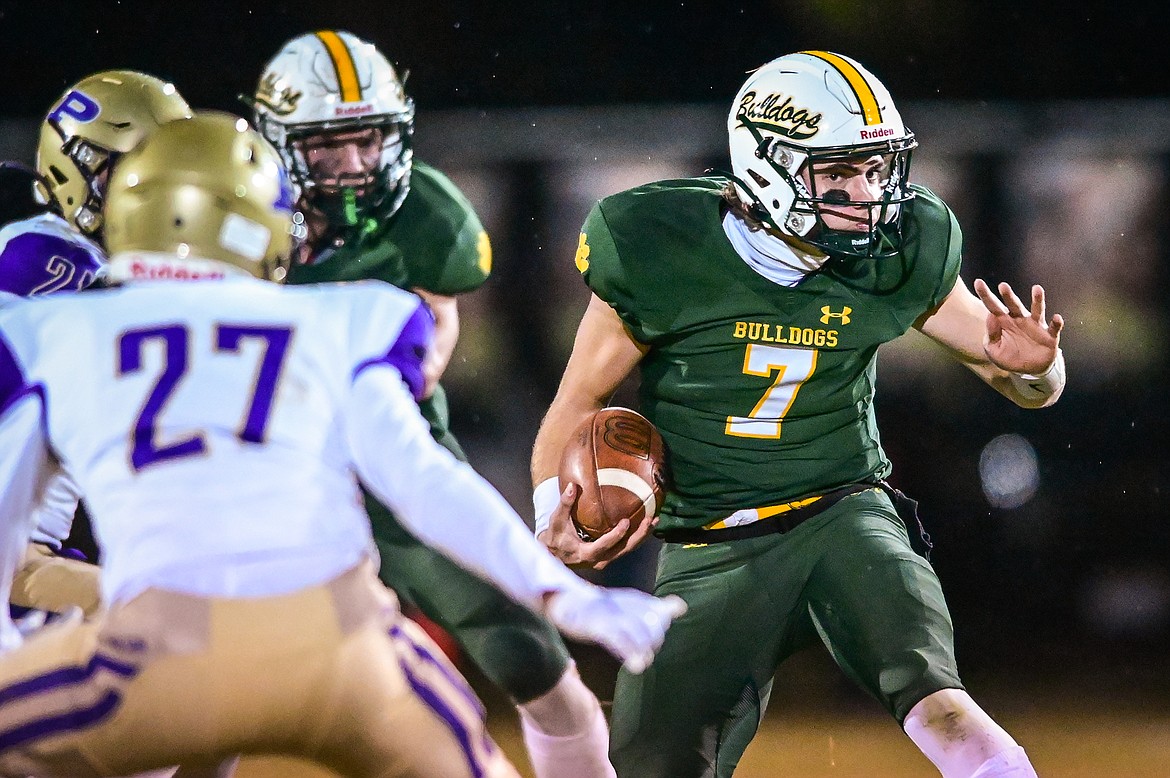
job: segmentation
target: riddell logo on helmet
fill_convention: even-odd
[[[131,262],[130,269],[130,276],[134,279],[198,280],[209,279],[221,279],[225,277],[225,273],[221,270],[213,270],[209,271],[185,266],[181,262],[169,263],[154,262],[149,264],[141,261]]]
[[[334,114],[335,117],[349,117],[365,115],[373,112],[374,108],[373,103],[363,103],[359,104],[344,104],[335,107]]]
[[[898,133],[893,128],[885,127],[881,127],[873,129],[864,129],[860,130],[860,140],[874,140],[892,136]]]
[[[194,280],[222,279],[227,276],[223,268],[209,261],[194,259],[184,260],[175,258],[135,255],[122,255],[111,263],[109,274],[112,281],[137,280]]]

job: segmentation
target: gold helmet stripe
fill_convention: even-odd
[[[802,53],[819,58],[833,66],[845,79],[850,86],[858,100],[866,126],[882,123],[881,110],[873,90],[862,73],[850,62],[841,56],[825,51],[806,51]]]
[[[333,31],[320,31],[315,34],[325,46],[334,66],[337,75],[342,102],[355,102],[362,100],[362,92],[355,65],[349,49],[339,35]]]

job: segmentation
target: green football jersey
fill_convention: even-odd
[[[416,161],[412,167],[409,192],[397,212],[387,218],[374,217],[363,227],[359,225],[341,246],[322,249],[309,264],[298,264],[291,267],[288,283],[297,284],[368,279],[376,278],[406,289],[418,287],[437,294],[452,295],[472,290],[484,283],[491,270],[491,249],[487,236],[470,203],[446,176],[434,168]]]
[[[409,192],[398,210],[388,218],[371,218],[364,227],[359,225],[342,245],[327,247],[319,252],[310,264],[296,264],[290,270],[287,283],[294,284],[379,279],[405,289],[420,288],[439,295],[454,295],[475,289],[484,283],[491,270],[491,249],[489,239],[471,204],[446,176],[434,168],[416,161],[412,167]],[[420,403],[420,408],[431,425],[434,436],[462,457],[457,445],[447,432],[449,420],[445,395],[440,385],[432,396]]]
[[[914,186],[916,197],[903,207],[904,250],[890,259],[835,259],[791,288],[779,285],[754,272],[732,247],[722,228],[724,178],[696,178],[657,182],[602,199],[588,215],[575,261],[590,289],[614,308],[637,340],[651,347],[640,364],[640,410],[660,429],[667,447],[672,484],[662,510],[660,529],[706,526],[739,510],[764,507],[824,493],[845,484],[885,477],[891,468],[880,444],[873,406],[877,348],[907,331],[919,316],[943,301],[958,279],[962,236],[951,210],[929,190]]]

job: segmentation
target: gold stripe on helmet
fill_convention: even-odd
[[[866,126],[882,123],[881,111],[872,88],[857,67],[841,56],[825,51],[806,51],[802,53],[819,58],[833,66],[846,80],[857,97]]]
[[[324,44],[336,71],[342,102],[355,102],[362,100],[362,92],[355,65],[349,49],[339,35],[333,31],[320,31],[315,34]]]

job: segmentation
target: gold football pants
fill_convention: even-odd
[[[277,597],[221,599],[150,590],[91,621],[51,625],[29,639],[22,648],[0,657],[0,775],[116,776],[177,764],[213,764],[234,754],[282,754],[312,760],[347,777],[517,778],[517,773],[485,731],[482,706],[464,680],[420,629],[401,616],[393,596],[378,581],[370,565],[364,564],[323,585]]]

